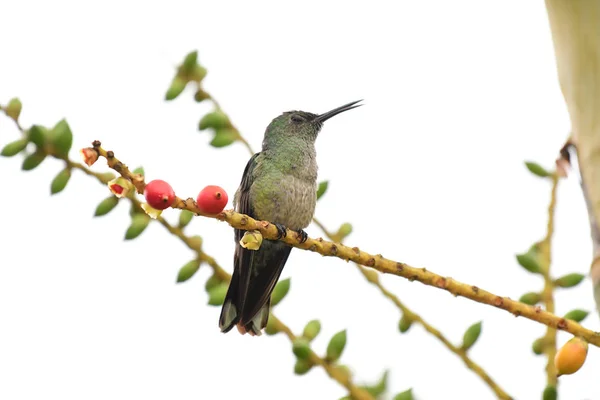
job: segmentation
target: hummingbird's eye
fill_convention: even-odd
[[[291,121],[295,123],[301,123],[305,121],[305,119],[299,115],[295,114],[294,113],[291,117]]]

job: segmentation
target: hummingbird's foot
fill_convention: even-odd
[[[306,242],[308,238],[308,234],[302,229],[296,231],[297,235],[298,235],[299,243],[301,243],[301,244]]]
[[[276,227],[278,232],[278,236],[277,239],[280,239],[287,236],[287,229],[284,225],[276,223],[274,223],[275,227]]]

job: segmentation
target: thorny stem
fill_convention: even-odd
[[[377,275],[373,276],[374,271],[369,270],[363,266],[356,264],[360,271],[367,280],[379,289],[384,296],[393,302],[402,313],[413,322],[420,324],[429,333],[438,339],[448,349],[462,359],[466,366],[482,379],[496,395],[500,399],[508,400],[512,399],[485,371],[485,370],[471,359],[465,350],[458,347],[453,344],[437,329],[427,322],[419,315],[414,312],[401,302],[399,298],[382,285]],[[318,219],[314,218],[313,222],[322,229],[326,236],[333,240],[333,236]]]
[[[548,209],[548,218],[546,235],[540,244],[541,266],[541,270],[544,280],[544,288],[542,292],[542,300],[545,306],[546,311],[550,313],[555,313],[555,307],[553,295],[554,285],[550,272],[551,260],[551,243],[554,230],[554,216],[556,205],[556,198],[559,176],[554,172],[551,177],[552,182],[551,197]],[[557,351],[556,346],[556,328],[548,326],[543,340],[544,346],[544,352],[547,357],[546,371],[547,375],[547,384],[556,387],[558,383],[556,368],[554,364],[554,360]]]
[[[281,237],[276,226],[267,221],[259,221],[247,215],[241,214],[231,210],[227,210],[215,215],[207,215],[198,208],[196,202],[191,198],[184,200],[176,196],[172,208],[188,210],[198,215],[217,219],[228,223],[231,227],[242,230],[258,230],[264,238],[270,240],[279,240],[291,246],[319,253],[324,256],[331,256],[372,268],[380,272],[396,275],[412,281],[416,280],[426,285],[445,290],[456,296],[462,296],[480,303],[494,306],[505,310],[516,316],[521,316],[548,326],[566,331],[585,340],[589,343],[600,347],[600,332],[595,332],[585,328],[575,321],[559,317],[537,306],[531,306],[509,298],[497,295],[473,285],[460,282],[448,277],[444,277],[429,271],[424,268],[417,268],[404,263],[388,259],[379,254],[375,255],[362,251],[357,247],[351,248],[342,244],[325,241],[321,238],[316,239],[310,238],[303,242],[300,233],[288,229],[285,236]],[[108,166],[118,172],[125,178],[131,180],[139,194],[143,193],[145,185],[143,178],[136,174],[132,174],[124,164],[115,157],[113,152],[108,152],[100,147],[99,141],[96,147],[100,155],[106,158]]]

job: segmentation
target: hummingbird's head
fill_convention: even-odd
[[[263,145],[263,149],[267,149],[272,146],[281,143],[282,140],[287,141],[287,139],[299,139],[311,142],[315,141],[322,127],[324,122],[334,116],[343,112],[360,106],[362,104],[356,104],[363,100],[359,100],[347,104],[322,114],[317,114],[301,111],[288,111],[275,118],[269,125],[266,130]]]

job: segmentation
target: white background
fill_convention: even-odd
[[[195,196],[206,184],[220,184],[233,195],[249,155],[239,143],[224,149],[209,148],[210,133],[196,131],[197,122],[210,105],[193,103],[191,90],[172,103],[162,101],[175,67],[187,52],[198,48],[200,62],[210,70],[204,85],[219,101],[256,150],[268,123],[283,110],[298,109],[319,113],[356,99],[365,99],[365,106],[328,121],[317,142],[320,179],[330,179],[330,190],[318,204],[317,215],[332,231],[345,221],[355,225],[347,243],[514,298],[542,287],[541,279],[522,270],[513,257],[544,235],[550,186],[527,172],[522,160],[533,159],[550,168],[569,131],[569,121],[557,81],[552,43],[543,2],[310,2],[283,4],[279,2],[67,2],[15,1],[4,4],[0,16],[0,103],[18,95],[24,103],[21,123],[50,125],[66,116],[76,136],[71,156],[97,138],[130,166],[144,165],[148,179],[166,178],[181,197]],[[122,204],[107,217],[92,219],[95,205],[109,194],[107,188],[76,171],[64,193],[49,197],[49,184],[62,165],[51,159],[32,172],[20,172],[21,156],[0,160],[0,324],[0,398],[5,399],[306,399],[336,399],[346,393],[318,367],[302,378],[292,374],[294,357],[286,337],[223,335],[216,326],[220,308],[208,306],[203,286],[210,269],[205,267],[188,283],[175,285],[177,270],[193,255],[156,223],[134,242],[122,242],[128,222],[128,205]],[[298,333],[309,319],[321,318],[324,330],[313,346],[322,353],[331,334],[348,328],[348,343],[341,362],[350,366],[358,383],[375,381],[385,368],[391,368],[389,395],[413,386],[418,399],[492,399],[494,394],[452,354],[417,325],[405,336],[397,332],[398,310],[362,278],[354,265],[295,249],[282,275],[293,277],[290,294],[275,312]],[[384,276],[383,284],[457,344],[467,326],[484,319],[482,337],[469,354],[504,388],[517,399],[538,399],[545,384],[545,358],[532,355],[531,342],[544,333],[544,326],[395,276]],[[588,271],[591,252],[586,215],[576,176],[560,183],[552,268],[556,275]],[[215,220],[196,218],[187,231],[204,235],[205,250],[231,271],[233,245],[231,228]],[[578,374],[559,379],[562,399],[600,399],[598,349],[591,347],[588,362]],[[556,292],[558,315],[576,307],[594,311],[590,280],[578,288]],[[0,117],[0,145],[16,140],[19,134],[7,118]],[[600,330],[596,311],[584,323],[591,329]],[[307,231],[314,238],[322,233],[313,225]],[[164,215],[174,221],[178,214],[171,210]],[[559,344],[570,337],[561,332]],[[100,162],[94,171],[107,170]]]

